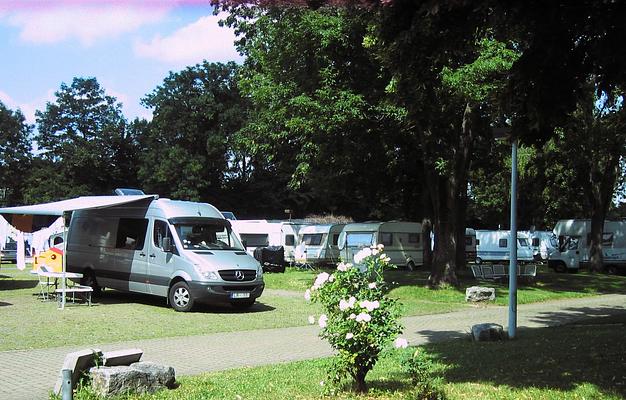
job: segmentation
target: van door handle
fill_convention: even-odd
[[[139,254],[139,256],[144,257],[146,256],[146,254],[142,252]]]
[[[153,258],[157,257],[156,256],[155,254],[152,254],[148,257]]]

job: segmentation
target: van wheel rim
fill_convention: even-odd
[[[182,288],[178,288],[174,293],[174,301],[176,305],[182,307],[186,306],[189,302],[190,298],[189,292],[186,289]]]

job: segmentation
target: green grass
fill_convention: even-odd
[[[17,271],[13,265],[3,264],[0,270],[0,310],[4,319],[0,327],[0,351],[73,345],[94,345],[122,341],[179,336],[186,336],[235,331],[306,325],[308,315],[319,313],[319,306],[305,303],[303,296],[304,290],[311,285],[317,272],[288,268],[284,274],[265,274],[266,292],[250,310],[235,310],[228,306],[200,306],[190,313],[177,313],[167,306],[163,298],[112,291],[108,291],[91,307],[69,304],[65,310],[57,310],[57,302],[42,302],[37,297],[37,279],[26,271]],[[450,287],[439,290],[431,290],[426,287],[428,271],[409,272],[402,270],[389,271],[387,279],[393,287],[391,294],[401,302],[404,315],[420,315],[454,311],[469,307],[464,301],[464,288],[478,283],[464,271],[459,274],[462,284],[460,289]],[[602,293],[626,293],[626,277],[597,274],[557,274],[541,270],[536,284],[519,286],[518,299],[519,304],[569,297],[587,296]],[[508,285],[488,283],[496,288],[497,298],[495,304],[506,305],[508,293]]]
[[[626,343],[623,339],[626,322],[626,314],[618,317],[594,319],[572,325],[549,328],[522,330],[514,341],[473,343],[469,339],[426,345],[426,350],[434,358],[437,367],[444,379],[443,388],[449,400],[464,399],[543,399],[550,400],[573,399],[622,399],[626,394]],[[121,397],[126,400],[265,399],[319,399],[323,392],[320,382],[325,380],[328,358],[251,368],[243,368],[179,379],[180,386],[172,390],[163,390],[152,395],[134,395]],[[409,377],[400,366],[398,352],[392,352],[378,363],[368,377],[369,394],[358,396],[346,386],[334,397],[341,399],[415,399]],[[74,399],[79,400],[96,399],[83,389]]]

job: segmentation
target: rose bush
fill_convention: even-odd
[[[389,289],[383,278],[383,271],[390,267],[389,258],[384,253],[383,244],[361,250],[354,258],[357,265],[341,262],[334,273],[321,272],[316,278],[311,288],[306,290],[305,299],[322,304],[324,313],[316,319],[321,329],[320,336],[328,341],[338,353],[330,373],[330,380],[336,384],[344,378],[351,377],[358,392],[366,392],[365,376],[373,368],[379,357],[380,352],[396,339],[396,347],[405,347],[407,341],[397,337],[403,329],[399,321],[399,311],[395,300],[387,296]],[[315,323],[315,317],[309,316],[309,322]]]

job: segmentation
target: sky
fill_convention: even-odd
[[[123,104],[122,110],[128,121],[137,117],[151,119],[151,111],[140,104],[140,99],[157,88],[171,72],[177,72],[206,60],[212,62],[243,61],[234,48],[235,35],[228,27],[218,27],[219,16],[214,16],[208,0],[0,0],[0,101],[11,110],[21,109],[28,123],[35,123],[35,110],[45,111],[46,103],[55,101],[54,93],[60,89],[62,82],[70,86],[74,77],[96,78],[107,95],[113,96]]]

